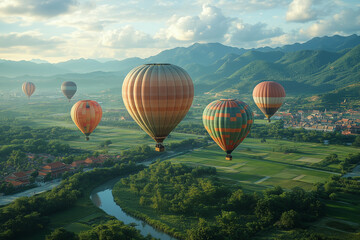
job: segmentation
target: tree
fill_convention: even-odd
[[[360,136],[357,136],[352,144],[353,146],[360,147]]]
[[[278,223],[279,226],[283,228],[288,229],[294,228],[299,226],[300,222],[300,217],[299,215],[296,211],[292,210],[288,210],[290,211],[283,212]]]
[[[51,234],[46,236],[46,240],[77,240],[79,239],[75,233],[71,232],[68,231],[63,228],[57,228],[59,229],[55,229]]]
[[[336,200],[337,196],[337,194],[335,193],[331,193],[330,195],[329,193],[329,198],[332,200]]]

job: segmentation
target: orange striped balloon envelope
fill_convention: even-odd
[[[253,123],[253,113],[249,106],[245,103],[241,101],[233,99],[222,99],[211,102],[204,110],[203,115],[203,123],[205,128],[214,141],[227,153],[226,160],[232,160],[231,152],[245,139],[249,132]]]
[[[86,138],[84,138],[88,141],[89,140],[89,136],[97,126],[101,120],[102,116],[102,109],[100,105],[95,101],[89,100],[81,100],[74,104],[71,110],[71,117],[73,121],[80,130],[81,132],[85,134]]]
[[[156,141],[156,151],[164,151],[163,141],[170,133],[181,121],[186,115],[193,102],[194,93],[194,89],[192,80],[186,71],[180,67],[170,64],[145,64],[132,69],[127,75],[124,80],[122,88],[122,97],[126,108],[129,113],[142,129]]]
[[[278,109],[280,108],[284,101],[286,96],[284,88],[278,83],[271,81],[260,82],[254,89],[253,92],[253,97],[254,101],[258,107],[264,114],[270,123],[270,117],[275,114]]]
[[[22,85],[22,89],[24,93],[28,96],[29,99],[30,97],[34,92],[35,90],[35,85],[31,82],[24,82]]]

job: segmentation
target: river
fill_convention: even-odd
[[[126,224],[134,223],[136,224],[135,228],[138,229],[143,236],[150,234],[154,237],[163,240],[174,240],[176,239],[154,228],[142,220],[133,217],[125,213],[115,202],[112,193],[112,189],[114,186],[121,178],[116,178],[94,189],[91,194],[90,198],[94,204],[108,214],[115,217]]]

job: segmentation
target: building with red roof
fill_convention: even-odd
[[[32,172],[34,172],[34,170],[31,170],[27,171],[15,172],[7,176],[4,180],[9,183],[16,187],[20,186],[24,186],[30,184],[30,177]]]
[[[50,163],[44,166],[43,166],[41,170],[39,170],[39,176],[45,176],[50,173],[51,177],[54,178],[61,176],[64,172],[66,172],[70,170],[69,166],[61,162],[52,162],[54,163]]]

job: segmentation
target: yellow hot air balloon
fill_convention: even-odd
[[[281,106],[285,99],[286,94],[284,88],[279,83],[271,81],[260,82],[254,89],[253,92],[253,97],[254,101],[258,107],[264,114],[270,123],[270,117],[276,113],[276,112]]]
[[[142,129],[156,141],[156,151],[164,151],[163,141],[185,116],[192,104],[194,93],[194,89],[192,80],[185,70],[180,67],[170,64],[146,64],[137,67],[130,71],[125,78],[122,88],[122,96],[125,106],[129,113]]]
[[[31,82],[24,82],[22,85],[22,89],[24,93],[28,96],[29,99],[30,97],[34,92],[35,90],[35,85]]]
[[[74,104],[71,110],[71,117],[73,121],[79,129],[82,133],[83,132],[86,137],[87,142],[89,140],[89,136],[97,126],[101,120],[102,116],[102,109],[100,105],[95,101],[89,100],[81,100]]]

